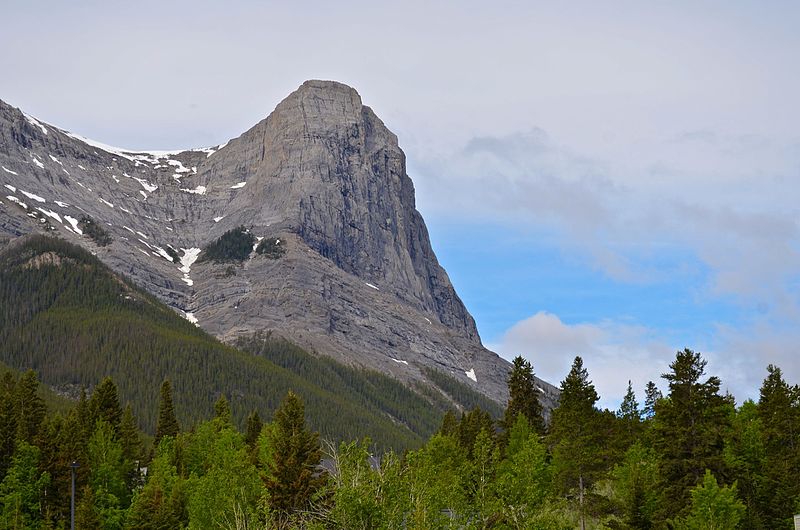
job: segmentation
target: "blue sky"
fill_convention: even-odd
[[[220,144],[250,127],[307,78],[334,79],[351,85],[399,137],[436,252],[475,318],[485,343],[505,356],[527,355],[540,375],[558,384],[575,354],[582,354],[606,406],[614,406],[630,378],[638,391],[665,370],[678,347],[702,350],[712,371],[740,399],[756,396],[768,362],[780,365],[792,383],[800,382],[797,346],[800,342],[800,103],[800,31],[800,4],[793,2],[680,1],[664,3],[626,1],[596,2],[318,2],[192,1],[119,3],[2,0],[1,49],[15,52],[0,54],[0,97],[46,121],[109,144],[133,148],[173,149]]]

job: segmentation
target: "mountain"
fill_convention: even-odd
[[[179,152],[131,152],[103,145],[42,122],[0,101],[0,183],[6,187],[0,199],[0,233],[12,237],[47,231],[88,249],[116,272],[126,276],[208,332],[229,344],[263,331],[289,340],[314,353],[324,354],[344,363],[380,371],[408,384],[432,385],[428,370],[443,372],[499,403],[507,399],[505,380],[510,364],[482,346],[475,324],[435,257],[423,219],[415,207],[413,183],[405,171],[405,157],[395,137],[352,88],[331,81],[308,81],[281,102],[267,118],[223,146]],[[550,403],[555,397],[555,388],[540,380]]]
[[[167,377],[172,381],[179,420],[186,428],[210,416],[218,396],[226,395],[240,428],[250,410],[258,410],[262,418],[268,419],[290,388],[304,398],[309,422],[333,442],[369,436],[379,447],[399,450],[416,447],[436,430],[446,409],[480,406],[498,416],[500,407],[480,394],[440,374],[434,393],[422,388],[410,388],[379,372],[351,368],[326,357],[316,357],[289,343],[262,335],[239,341],[238,349],[222,343],[181,317],[154,297],[111,271],[87,251],[59,239],[40,235],[23,236],[0,248],[0,342],[3,346],[0,370],[34,368],[45,383],[62,393],[76,397],[82,386],[90,389],[108,374],[117,382],[122,402],[131,402],[144,430],[154,433],[160,383]],[[46,389],[44,395],[61,410],[63,401]]]

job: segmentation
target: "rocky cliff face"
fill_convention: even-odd
[[[280,103],[271,115],[225,146],[177,153],[132,153],[94,143],[40,122],[0,101],[0,232],[12,237],[39,230],[53,232],[89,248],[114,269],[129,276],[202,327],[226,340],[260,331],[272,331],[320,353],[393,374],[406,381],[425,381],[423,366],[444,371],[500,402],[504,400],[508,363],[482,347],[474,322],[458,297],[433,252],[423,220],[415,208],[413,184],[406,173],[404,156],[394,136],[352,88],[334,82],[310,80]],[[256,238],[278,238],[286,253],[278,260],[254,254],[238,266],[195,261],[199,250],[228,230],[244,224]],[[112,235],[111,245],[101,247],[83,233],[82,217],[90,217]],[[554,389],[542,382],[542,387],[551,395]]]

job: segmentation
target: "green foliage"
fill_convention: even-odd
[[[258,255],[262,255],[270,259],[280,259],[286,252],[285,243],[278,238],[274,237],[269,237],[260,241],[256,248],[256,252]]]
[[[678,530],[724,530],[733,529],[737,527],[745,512],[745,506],[737,499],[736,485],[729,487],[720,487],[710,470],[706,470],[701,484],[691,490],[691,508],[688,515],[674,522],[674,527]]]
[[[646,530],[652,528],[658,504],[659,495],[658,462],[657,457],[653,450],[637,442],[627,450],[621,463],[615,466],[610,474],[613,492],[613,499],[617,505],[622,516],[622,520],[631,528]]]
[[[273,429],[269,430],[271,454],[266,481],[271,506],[282,518],[309,509],[316,493],[324,485],[326,478],[318,469],[321,459],[321,451],[318,434],[308,430],[305,423],[305,414],[303,402],[296,394],[290,391],[276,413],[273,422]]]
[[[542,408],[540,401],[540,392],[535,383],[532,365],[519,355],[513,361],[507,383],[509,392],[509,400],[501,424],[506,431],[510,431],[520,414],[524,415],[533,429],[544,435],[545,426]]]
[[[110,377],[106,377],[101,382],[93,391],[89,404],[91,419],[95,421],[100,420],[107,422],[112,428],[115,434],[119,433],[123,414],[119,399],[116,385]]]
[[[142,489],[135,494],[129,511],[126,523],[126,529],[135,530],[164,530],[176,528],[183,528],[188,522],[188,516],[186,508],[186,500],[185,481],[177,472],[177,441],[170,437],[163,439],[157,448],[156,455],[149,467],[147,482]]]
[[[671,372],[661,376],[669,382],[670,393],[666,399],[659,400],[655,405],[654,446],[659,456],[661,477],[663,482],[662,518],[674,518],[686,509],[689,491],[702,480],[706,469],[723,477],[728,476],[723,453],[725,437],[730,427],[730,420],[733,413],[733,405],[719,394],[720,380],[713,376],[703,381],[706,363],[699,353],[686,349],[677,353],[675,361],[670,364]]]
[[[198,258],[197,262],[209,261],[218,262],[241,262],[248,258],[255,242],[255,238],[243,225],[226,232],[216,240],[205,247]]]
[[[497,403],[491,400],[450,376],[440,371],[427,367],[422,367],[423,373],[462,410],[470,410],[478,408],[487,412],[494,418],[499,418],[503,416],[504,409]],[[444,410],[450,407],[445,406]]]
[[[236,520],[238,514],[244,515],[245,520],[254,521],[256,517],[254,508],[261,493],[261,483],[256,468],[248,456],[248,451],[242,436],[236,432],[224,417],[218,417],[211,421],[200,424],[193,433],[182,436],[181,443],[184,447],[185,463],[189,476],[186,486],[188,496],[187,505],[190,529],[200,529],[219,528]]]
[[[0,528],[9,529],[16,529],[39,528],[42,522],[40,498],[50,479],[47,473],[41,473],[38,468],[40,453],[38,448],[20,439],[18,443],[5,477],[0,485]]]
[[[175,437],[181,431],[174,410],[172,395],[172,388],[169,379],[163,381],[160,392],[158,419],[156,426],[156,430],[154,443],[158,444],[162,438],[166,436]]]
[[[92,239],[98,246],[103,247],[109,245],[113,240],[110,234],[91,217],[83,215],[77,224],[83,233],[85,235]]]

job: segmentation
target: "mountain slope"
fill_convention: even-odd
[[[461,302],[433,252],[423,220],[414,205],[414,192],[397,139],[349,87],[335,82],[309,81],[279,104],[271,115],[225,146],[177,153],[131,153],[100,145],[42,123],[0,102],[0,183],[6,187],[0,199],[0,232],[13,236],[49,230],[92,251],[115,271],[126,275],[210,333],[229,343],[264,330],[346,363],[379,370],[409,384],[430,384],[424,370],[436,368],[498,402],[505,401],[508,363],[482,346],[473,320]],[[252,252],[245,260],[222,263],[212,260],[194,263],[201,250],[229,231],[243,225],[257,240],[277,241],[283,251],[279,256]],[[110,236],[110,243],[88,237],[87,226],[99,227]],[[556,389],[541,381],[551,403]]]
[[[415,446],[438,427],[442,412],[452,405],[444,396],[432,401],[379,373],[349,368],[331,360],[318,359],[288,343],[260,337],[247,341],[248,353],[223,344],[174,313],[150,295],[113,273],[87,252],[61,240],[40,236],[25,236],[0,249],[0,342],[3,346],[0,360],[15,369],[35,368],[45,384],[74,391],[82,386],[94,386],[107,374],[115,378],[123,401],[131,401],[144,428],[153,432],[160,381],[169,376],[176,391],[176,408],[184,427],[210,415],[218,395],[225,393],[240,424],[252,408],[268,418],[289,388],[304,396],[310,423],[333,441],[369,436],[383,447],[406,448]],[[458,404],[467,407],[478,405],[491,408],[493,403],[473,393],[473,398]]]

